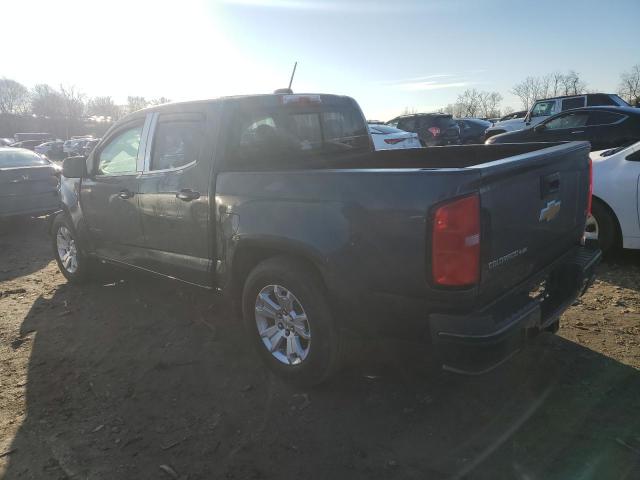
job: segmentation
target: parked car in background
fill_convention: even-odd
[[[527,110],[523,110],[521,111],[517,111],[506,114],[501,117],[498,121],[501,122],[509,120],[512,120],[525,117],[527,113]]]
[[[59,177],[61,168],[45,158],[27,149],[7,147],[0,147],[0,217],[6,217],[24,215],[37,215],[49,213],[58,210],[60,206],[58,192]]]
[[[46,141],[55,140],[55,136],[50,133],[36,132],[21,132],[19,133],[15,133],[14,136],[15,142],[21,142],[27,140],[39,140],[41,144]]]
[[[82,155],[84,152],[84,147],[87,142],[91,140],[90,138],[73,138],[64,142],[63,147],[64,154],[67,156],[73,156]]]
[[[587,222],[586,233],[587,238],[597,238],[602,249],[605,253],[618,246],[631,249],[640,249],[640,224],[638,214],[640,210],[640,198],[638,194],[638,183],[640,179],[640,142],[636,142],[630,145],[625,145],[612,149],[591,152],[590,157],[593,163],[593,193],[592,216]]]
[[[629,104],[615,94],[591,93],[579,95],[557,97],[536,101],[524,117],[502,121],[489,128],[485,133],[485,138],[489,138],[495,135],[527,128],[538,124],[551,116],[564,111],[587,106],[592,106],[629,107]]]
[[[408,132],[382,124],[373,124],[369,123],[368,127],[376,150],[398,149],[413,148],[423,148],[416,133]]]
[[[456,120],[460,128],[460,144],[483,144],[485,139],[484,137],[485,131],[493,124],[489,121],[475,118],[462,118]]]
[[[567,111],[548,118],[538,125],[526,129],[493,136],[486,141],[487,144],[502,143],[549,142],[584,140],[591,142],[592,150],[600,150],[614,147],[640,140],[640,111],[632,107],[586,107]]]
[[[11,144],[10,147],[18,148],[22,148],[32,150],[34,150],[36,146],[37,146],[43,143],[43,141],[41,140],[24,140],[22,141],[16,142]]]
[[[409,132],[417,133],[423,146],[432,146],[453,145],[460,144],[460,128],[451,115],[440,113],[422,113],[399,116],[385,123],[392,127]]]
[[[92,138],[86,142],[83,148],[82,155],[87,156],[91,153],[100,140],[100,138]]]
[[[463,373],[481,373],[503,363],[524,345],[523,339],[542,331],[557,331],[560,316],[592,281],[601,252],[581,246],[590,194],[588,144],[580,141],[562,145],[504,145],[375,151],[362,111],[350,97],[320,94],[274,94],[162,105],[135,112],[114,124],[88,158],[72,157],[64,160],[61,196],[64,207],[52,223],[52,250],[61,271],[70,282],[84,282],[96,259],[221,291],[237,305],[250,340],[269,367],[288,380],[308,385],[326,380],[339,366],[345,331],[422,341],[443,368]],[[530,293],[544,281],[545,291],[533,299]]]
[[[63,147],[64,142],[60,140],[56,140],[54,141],[46,142],[39,145],[34,148],[34,151],[39,154],[44,155],[53,160],[61,160],[65,157]]]

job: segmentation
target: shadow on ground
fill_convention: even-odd
[[[42,249],[43,241],[50,243],[47,229],[49,224],[49,217],[19,217],[8,219],[0,219],[0,249],[3,253],[0,265],[0,282],[14,279],[40,270],[54,258],[50,248]],[[12,246],[18,241],[23,245],[17,252]]]
[[[407,345],[381,343],[365,350],[336,381],[315,390],[300,392],[265,372],[256,355],[245,345],[242,329],[222,303],[213,300],[210,293],[183,288],[173,283],[135,276],[108,285],[62,286],[51,299],[38,298],[21,326],[21,338],[33,337],[26,396],[27,416],[13,442],[6,479],[260,478],[473,479],[631,479],[640,476],[640,372],[556,336],[545,334],[502,369],[478,378],[430,377]]]

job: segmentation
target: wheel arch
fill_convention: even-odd
[[[592,201],[600,203],[608,212],[611,216],[614,222],[616,228],[616,232],[615,245],[620,247],[623,245],[624,241],[621,225],[618,217],[613,209],[605,200],[600,197],[596,195],[592,195]]]
[[[229,280],[224,288],[235,303],[240,301],[245,281],[252,270],[259,264],[268,259],[276,257],[283,257],[295,262],[315,275],[323,289],[327,289],[326,270],[324,262],[318,253],[290,241],[273,239],[269,240],[249,240],[241,241],[236,245],[232,256]]]

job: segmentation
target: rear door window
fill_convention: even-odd
[[[613,124],[620,121],[626,117],[624,115],[603,111],[593,111],[589,113],[587,124],[589,126],[604,125]]]
[[[574,97],[570,98],[562,99],[561,107],[561,111],[563,111],[576,108],[580,108],[585,106],[585,97]]]
[[[149,170],[166,170],[179,168],[197,161],[203,144],[204,130],[203,120],[197,116],[189,116],[192,118],[176,118],[170,115],[164,118],[160,115],[154,136]]]
[[[587,106],[616,106],[618,105],[609,95],[603,94],[591,94],[587,96]]]
[[[404,118],[399,121],[398,124],[397,128],[398,128],[405,131],[414,132],[417,130],[417,123],[415,118],[411,117],[412,118]]]

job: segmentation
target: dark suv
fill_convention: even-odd
[[[438,146],[456,144],[461,144],[460,130],[458,125],[451,115],[438,113],[402,115],[387,122],[387,125],[395,127],[405,131],[417,133],[423,146]]]

